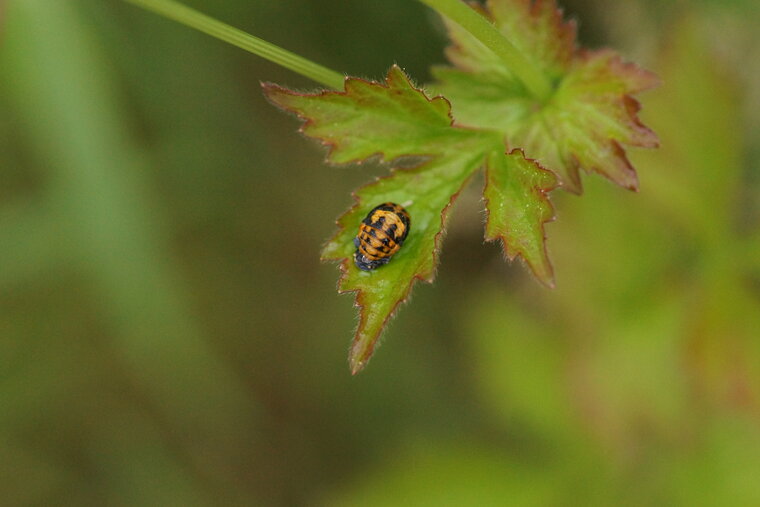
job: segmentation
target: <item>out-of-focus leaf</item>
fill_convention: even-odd
[[[371,471],[353,486],[337,491],[327,498],[323,504],[336,507],[361,505],[365,507],[384,506],[416,506],[469,505],[490,506],[513,505],[554,505],[562,498],[561,485],[562,478],[556,467],[533,466],[503,454],[494,449],[487,449],[474,443],[467,446],[444,443],[413,442],[402,449],[397,449],[384,465]]]
[[[760,504],[760,483],[757,479],[760,474],[760,437],[757,430],[757,420],[754,418],[712,417],[703,423],[703,429],[695,440],[696,448],[662,460],[657,469],[663,481],[668,487],[672,500],[668,503],[672,505],[725,505],[748,506]]]
[[[543,102],[531,96],[503,63],[469,34],[452,22],[447,23],[453,44],[446,53],[454,67],[440,67],[433,70],[437,81],[435,88],[452,102],[454,116],[458,123],[474,127],[496,129],[504,134],[510,147],[522,148],[526,155],[558,175],[562,187],[578,194],[582,190],[579,169],[600,173],[619,185],[634,190],[638,189],[638,179],[624,152],[623,145],[654,147],[658,141],[653,132],[641,124],[636,116],[640,105],[630,96],[657,84],[655,76],[631,64],[623,63],[618,55],[610,50],[586,51],[575,47],[575,23],[564,21],[554,1],[508,0],[490,0],[485,9],[477,8],[520,50],[529,57],[554,86],[553,94]]]
[[[554,339],[550,321],[540,321],[509,298],[502,291],[491,288],[477,294],[478,305],[473,301],[465,301],[462,308],[478,308],[463,312],[464,326],[462,330],[469,338],[467,342],[471,349],[472,369],[479,395],[491,412],[512,428],[529,428],[542,439],[553,442],[568,442],[570,437],[577,438],[579,433],[574,428],[574,418],[570,387],[568,383],[568,354],[563,350],[564,344]]]
[[[746,148],[742,134],[742,105],[730,73],[721,70],[723,63],[703,35],[704,25],[710,21],[694,16],[684,18],[670,32],[670,38],[659,62],[665,85],[652,99],[651,121],[663,135],[663,148],[655,152],[637,154],[637,163],[646,169],[645,178],[649,182],[644,203],[671,220],[672,250],[680,248],[682,258],[694,258],[687,267],[678,266],[679,270],[690,269],[686,314],[690,317],[684,324],[682,332],[688,343],[688,353],[684,362],[699,391],[715,402],[740,407],[760,408],[760,362],[751,359],[760,354],[760,345],[756,338],[760,323],[757,294],[753,295],[746,282],[752,254],[746,239],[758,230],[747,213],[749,205],[743,197],[757,194],[756,185],[746,177]]]

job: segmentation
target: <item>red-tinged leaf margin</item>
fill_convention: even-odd
[[[641,122],[638,114],[641,109],[641,104],[633,95],[656,87],[661,84],[660,78],[654,73],[640,67],[633,62],[625,61],[620,54],[609,48],[596,49],[578,48],[575,55],[578,65],[590,66],[597,61],[601,64],[597,71],[609,73],[608,77],[600,78],[604,82],[618,81],[622,88],[616,101],[620,106],[621,111],[625,111],[626,118],[621,118],[621,121],[626,121],[632,138],[628,140],[619,140],[609,137],[608,142],[618,166],[618,178],[613,171],[606,171],[596,165],[582,165],[576,155],[572,154],[572,163],[568,167],[575,176],[572,180],[577,184],[577,189],[571,185],[565,186],[561,181],[559,186],[568,191],[579,195],[583,192],[579,169],[588,174],[597,173],[617,185],[634,192],[639,192],[638,174],[629,159],[626,147],[657,148],[660,144],[657,134]]]
[[[260,82],[265,97],[272,105],[281,110],[295,115],[301,122],[297,132],[306,137],[318,140],[323,146],[327,147],[327,153],[324,162],[331,165],[336,165],[331,159],[332,153],[336,147],[337,142],[332,142],[324,138],[318,138],[306,134],[305,130],[316,121],[300,111],[289,108],[277,102],[272,96],[279,94],[284,95],[293,95],[303,97],[311,97],[316,98],[336,94],[348,95],[345,86],[348,79],[361,79],[347,76],[344,82],[344,91],[338,91],[323,89],[316,93],[298,92],[271,82]],[[361,164],[361,160],[354,161],[354,163]],[[365,81],[369,83],[374,83],[374,81]],[[347,162],[346,165],[353,163],[351,162]]]
[[[633,95],[661,86],[661,80],[658,75],[651,71],[645,69],[632,62],[624,60],[622,56],[615,51],[607,48],[596,50],[578,49],[577,54],[578,63],[588,66],[596,60],[601,61],[602,65],[598,71],[609,72],[611,77],[601,78],[608,81],[615,79],[619,81],[624,89],[620,91],[619,101],[626,113],[631,133],[636,135],[634,139],[617,143],[640,148],[658,148],[660,143],[657,134],[651,129],[642,123],[638,114],[641,110],[641,104]]]
[[[658,86],[662,83],[659,76],[653,72],[645,69],[633,62],[624,60],[621,54],[614,50],[609,48],[594,49],[580,48],[576,51],[578,60],[586,62],[598,59],[605,59],[614,75],[622,79],[628,88],[625,96],[642,92]]]
[[[353,83],[359,83],[391,89],[389,82],[395,78],[394,74],[401,75],[411,89],[419,93],[430,103],[438,107],[437,103],[442,102],[446,104],[447,114],[450,121],[449,126],[454,126],[454,119],[451,112],[451,103],[441,95],[437,95],[431,98],[420,88],[416,86],[405,72],[397,64],[393,64],[388,71],[384,82],[349,76],[345,78],[343,91],[329,90],[321,90],[316,93],[303,93],[294,91],[271,82],[262,82],[261,85],[265,96],[269,102],[279,109],[296,115],[303,122],[297,131],[306,137],[317,140],[329,149],[324,161],[331,165],[347,165],[356,164],[360,165],[367,161],[377,158],[380,162],[392,164],[395,159],[389,159],[381,150],[363,157],[339,162],[333,161],[333,153],[337,147],[338,142],[333,142],[325,138],[308,134],[307,129],[317,122],[296,108],[290,108],[278,102],[273,98],[275,95],[317,98],[333,95],[350,96],[350,88]],[[408,154],[414,157],[423,157],[427,154]]]
[[[552,222],[556,219],[555,209],[549,198],[549,193],[559,187],[559,182],[555,174],[542,166],[536,160],[526,157],[522,149],[514,148],[505,155],[510,156],[518,154],[527,162],[534,165],[538,171],[546,173],[551,176],[552,184],[545,187],[533,187],[540,201],[548,206],[549,214],[540,222],[539,226],[542,234],[543,258],[546,263],[547,276],[541,276],[540,270],[535,267],[517,248],[512,247],[503,234],[488,238],[487,234],[485,240],[491,242],[498,240],[501,242],[503,251],[507,259],[511,262],[518,256],[529,267],[535,278],[548,288],[555,289],[555,283],[553,267],[548,257],[545,224]],[[486,232],[491,219],[491,215],[488,199],[484,199],[486,215]],[[483,195],[488,184],[488,179],[486,175]],[[488,166],[484,170],[489,171]]]

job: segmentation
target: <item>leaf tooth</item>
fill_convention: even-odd
[[[534,160],[527,158],[521,149],[513,149],[507,155],[494,153],[489,159],[486,170],[486,183],[484,191],[487,218],[486,223],[486,241],[500,240],[505,256],[511,261],[520,256],[539,281],[551,289],[555,286],[554,274],[546,248],[545,224],[554,220],[554,210],[547,194],[557,186],[557,179],[553,173],[547,170]]]
[[[415,275],[410,282],[403,296],[395,301],[390,309],[378,309],[366,301],[367,293],[359,289],[348,291],[340,291],[341,293],[350,292],[355,292],[355,307],[359,308],[359,323],[349,351],[348,361],[352,376],[358,374],[368,363],[379,343],[380,336],[390,320],[394,317],[399,306],[406,301],[416,280],[423,280]],[[345,260],[340,269],[349,269],[346,264],[351,261]],[[382,319],[382,323],[373,322]]]
[[[619,53],[609,48],[593,49],[582,48],[577,50],[578,63],[592,67],[597,67],[608,76],[611,75],[620,81],[624,88],[626,94],[633,95],[651,89],[660,85],[661,81],[658,75],[651,71],[644,69],[633,62],[625,61]]]
[[[587,169],[590,172],[595,172],[602,175],[614,183],[622,187],[635,192],[639,192],[639,183],[638,176],[634,168],[628,159],[625,151],[617,141],[611,140],[608,145],[609,148],[605,157],[592,166]]]
[[[656,133],[641,122],[638,113],[641,108],[640,102],[628,94],[623,97],[623,102],[630,119],[629,127],[633,133],[633,137],[627,144],[634,146],[645,148],[657,148],[660,144],[659,138]]]
[[[564,190],[572,194],[579,195],[583,194],[583,185],[580,174],[580,166],[576,161],[574,161],[565,167],[563,172],[556,173],[560,176],[558,186]]]

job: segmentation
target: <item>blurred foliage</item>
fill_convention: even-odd
[[[336,216],[350,205],[349,190],[380,172],[377,167],[330,168],[321,163],[325,153],[296,135],[294,125],[261,98],[259,79],[313,90],[314,85],[247,54],[118,2],[9,0],[4,11],[0,50],[0,495],[4,504],[485,505],[756,505],[760,503],[760,183],[758,90],[749,85],[760,78],[756,1],[610,2],[575,0],[565,6],[582,21],[580,38],[592,45],[612,44],[660,73],[664,85],[644,96],[643,118],[662,138],[661,150],[633,153],[642,188],[638,195],[615,189],[600,178],[586,178],[586,196],[554,195],[560,220],[547,228],[559,288],[545,291],[518,266],[507,265],[471,224],[482,208],[475,186],[461,198],[447,238],[437,288],[419,287],[413,305],[392,324],[371,369],[352,379],[344,360],[353,325],[350,297],[334,296],[335,269],[316,260]],[[188,4],[338,70],[378,78],[396,61],[420,81],[428,80],[427,65],[442,61],[440,24],[417,2],[187,0]]]

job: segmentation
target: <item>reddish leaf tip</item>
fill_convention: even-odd
[[[349,360],[351,374],[352,376],[356,375],[361,372],[365,367],[368,361],[364,360],[359,360],[353,357],[350,357]]]

